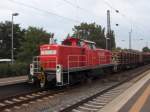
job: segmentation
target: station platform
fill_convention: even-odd
[[[27,82],[28,78],[27,76],[18,76],[14,77],[2,78],[0,78],[0,86],[2,86],[14,84],[20,83]]]
[[[150,112],[150,70],[149,70],[148,74],[142,78],[121,94],[113,100],[104,106],[105,107],[98,112]]]

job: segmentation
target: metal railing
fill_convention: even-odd
[[[51,56],[47,57],[51,59],[49,59],[43,60],[42,57],[36,56],[33,58],[34,72],[37,73],[41,72],[41,68],[43,68],[45,70],[56,70],[57,61],[57,57],[55,56]]]
[[[87,66],[87,62],[88,63],[86,55],[68,55],[68,68],[67,66],[68,69],[77,68],[83,67]]]
[[[68,71],[67,69],[68,75],[68,85],[70,81],[69,82],[70,70],[73,69],[77,69],[82,68],[87,66],[88,61],[87,60],[87,56],[85,55],[68,55],[68,66],[67,64]]]

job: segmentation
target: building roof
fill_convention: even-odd
[[[0,59],[0,62],[11,62],[11,59]]]

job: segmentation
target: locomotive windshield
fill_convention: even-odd
[[[71,46],[72,44],[72,42],[68,41],[67,41],[62,44],[65,45]]]
[[[84,40],[83,40],[86,44],[88,47],[88,48],[92,49],[96,49],[95,43],[96,45],[96,43],[92,41]]]
[[[89,44],[89,48],[93,49],[97,49],[96,48],[95,44],[91,43]]]
[[[63,45],[74,46],[81,46],[82,45],[80,39],[76,38],[69,37],[65,39],[62,43]]]

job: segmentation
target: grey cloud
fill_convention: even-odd
[[[106,10],[109,9],[111,10],[111,25],[114,30],[116,34],[117,45],[123,47],[128,47],[128,33],[130,30],[130,24],[126,18],[133,20],[132,24],[133,28],[133,38],[142,38],[145,40],[140,42],[140,46],[139,47],[139,42],[134,41],[133,45],[134,49],[140,49],[144,46],[146,41],[150,40],[149,35],[149,29],[150,24],[148,21],[150,18],[149,14],[150,8],[149,6],[150,2],[149,0],[95,0],[68,0],[75,6],[72,6],[68,4],[62,0],[43,0],[45,1],[37,0],[26,0],[22,1],[18,0],[13,0],[15,1],[24,2],[22,3],[28,4],[41,9],[52,12],[65,17],[74,19],[79,21],[74,21],[59,17],[60,16],[55,16],[51,14],[45,13],[29,8],[15,4],[8,1],[10,0],[2,0],[0,4],[0,15],[3,15],[0,17],[0,21],[11,20],[11,13],[14,12],[19,12],[20,14],[19,16],[15,18],[15,23],[20,23],[22,27],[27,27],[32,25],[35,26],[42,27],[48,31],[50,32],[54,32],[56,37],[61,41],[67,34],[68,33],[72,33],[72,27],[77,24],[81,22],[95,22],[102,25],[102,26],[106,26]],[[116,14],[113,9],[106,4],[106,2],[107,2],[120,11],[121,14],[125,14],[127,16],[123,18],[120,14]],[[82,8],[86,9],[86,11],[78,8],[77,5]],[[119,25],[119,27],[114,26],[117,22]],[[121,40],[126,40],[123,44]],[[142,31],[138,30],[142,28]]]

